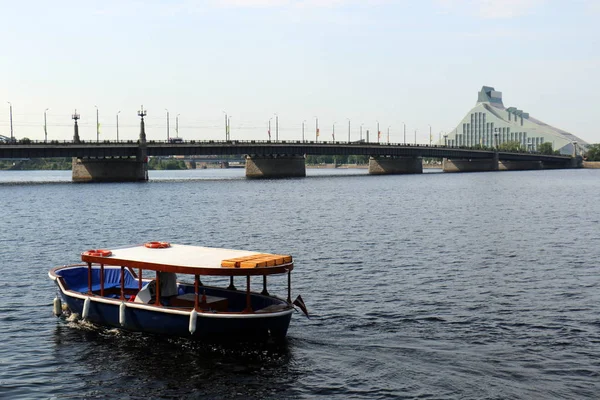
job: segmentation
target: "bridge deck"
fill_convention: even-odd
[[[147,155],[152,156],[167,156],[180,155],[184,156],[205,155],[260,155],[264,156],[291,155],[352,155],[443,158],[458,159],[488,159],[493,157],[495,151],[438,146],[378,143],[350,142],[275,141],[210,141],[189,141],[178,143],[151,141],[147,142]],[[64,142],[0,143],[0,159],[31,158],[75,157],[81,158],[134,157],[138,154],[138,143],[133,141],[126,142],[92,142],[82,143]],[[561,155],[545,155],[534,153],[522,153],[498,152],[498,159],[516,161],[540,161],[559,164],[567,162],[572,157]]]

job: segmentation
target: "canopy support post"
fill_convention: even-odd
[[[195,293],[194,304],[194,308],[197,312],[199,309],[199,290],[200,282],[199,275],[196,274],[195,276],[194,283]]]
[[[104,296],[104,264],[100,264],[100,294],[103,298]]]
[[[138,281],[138,289],[141,290],[142,288],[142,268],[139,268]]]
[[[287,302],[291,304],[291,271],[292,270],[288,271],[288,291]]]
[[[124,279],[125,281],[124,273],[125,267],[123,266],[121,266],[120,281],[120,299],[123,300],[124,300]]]
[[[230,283],[227,289],[230,290],[237,290],[234,284],[233,276],[230,276]]]
[[[92,293],[92,263],[90,262],[88,262],[88,294],[91,295]]]
[[[159,306],[161,305],[160,300],[160,284],[159,271],[156,271],[156,287],[155,285],[156,291],[156,296],[155,305]]]
[[[252,313],[253,311],[251,305],[250,283],[250,275],[248,275],[247,278],[246,298],[246,308],[244,312],[248,313]]]
[[[266,275],[263,275],[263,289],[261,293],[263,295],[269,296],[269,294],[267,290],[267,279]]]

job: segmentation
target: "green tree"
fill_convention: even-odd
[[[498,150],[502,151],[513,152],[518,152],[523,151],[523,148],[520,142],[516,141],[509,141],[507,142],[502,143],[498,146]]]
[[[543,153],[541,154],[546,154],[550,155],[554,153],[552,146],[552,143],[548,142],[545,142],[538,146],[538,152]]]
[[[600,161],[600,144],[594,144],[589,146],[587,151],[586,153],[586,157],[587,161]]]

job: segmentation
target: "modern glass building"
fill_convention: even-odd
[[[448,146],[462,146],[469,147],[479,145],[491,147],[508,142],[519,142],[523,148],[535,152],[543,142],[550,142],[554,150],[558,150],[563,154],[573,154],[574,145],[578,153],[583,148],[587,147],[588,143],[572,134],[549,125],[532,117],[526,112],[515,107],[504,107],[502,100],[502,92],[496,91],[493,87],[483,86],[478,95],[478,99],[474,108],[470,110],[456,128],[445,137]]]

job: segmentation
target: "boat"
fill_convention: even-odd
[[[175,244],[164,242],[148,242],[143,244],[112,249],[93,249],[81,253],[81,263],[53,268],[48,274],[58,287],[58,294],[54,301],[54,315],[69,314],[97,325],[136,332],[192,338],[212,337],[282,338],[286,336],[295,304],[308,315],[301,296],[291,302],[291,276],[293,261],[291,256],[249,251]],[[287,290],[285,299],[268,293],[267,279],[273,276],[283,276],[283,282],[278,282],[279,290]],[[251,291],[251,283],[262,277],[261,292]],[[240,290],[235,285],[235,278],[243,280]],[[211,280],[210,284],[203,284],[202,279]]]

